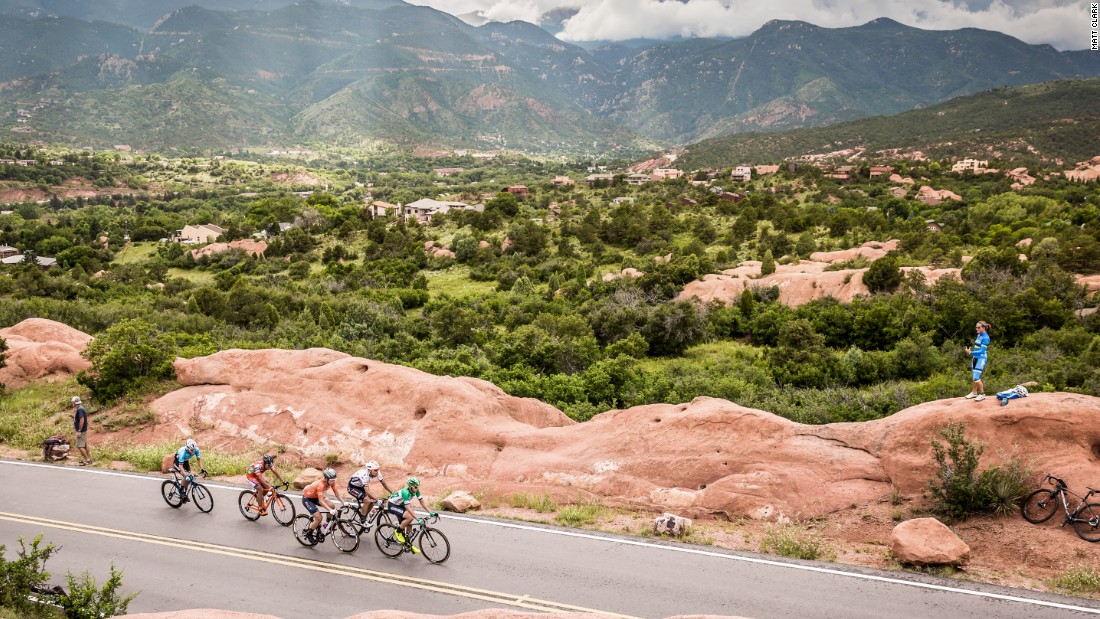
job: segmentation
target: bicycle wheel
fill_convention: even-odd
[[[331,534],[333,543],[337,548],[343,552],[348,553],[354,552],[359,546],[360,540],[356,526],[351,522],[343,520],[338,520],[332,525]]]
[[[446,536],[440,530],[430,527],[425,527],[419,537],[417,543],[422,555],[428,560],[434,564],[438,564],[442,563],[448,559],[450,554],[450,545]]]
[[[312,517],[305,514],[297,516],[294,520],[292,530],[295,537],[303,546],[311,547],[316,545],[316,541],[306,535],[312,522]]]
[[[212,495],[205,486],[197,482],[192,482],[191,495],[192,500],[195,505],[201,512],[208,513],[213,509],[213,499]]]
[[[1089,542],[1100,542],[1100,504],[1088,504],[1078,511],[1073,522],[1074,529],[1081,538]]]
[[[391,524],[387,523],[379,525],[375,532],[375,541],[378,548],[383,554],[391,558],[396,557],[404,552],[403,545],[395,539],[396,528]]]
[[[1058,507],[1057,498],[1057,493],[1049,489],[1040,489],[1031,493],[1021,504],[1021,513],[1024,519],[1032,523],[1037,524],[1042,523],[1050,519],[1054,514]]]
[[[253,492],[245,490],[240,493],[238,501],[240,512],[247,520],[254,521],[258,520],[260,516],[260,507],[257,503]]]
[[[173,480],[167,480],[162,483],[161,489],[162,495],[166,503],[173,508],[177,508],[182,505],[183,499],[182,495],[178,486]]]
[[[295,507],[290,498],[285,495],[280,493],[276,493],[268,507],[274,519],[282,526],[290,526],[294,520],[296,512]]]

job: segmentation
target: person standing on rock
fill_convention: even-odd
[[[972,346],[965,349],[972,358],[971,368],[972,378],[972,388],[970,393],[965,396],[966,399],[973,399],[977,401],[985,400],[984,387],[982,380],[982,375],[987,363],[987,351],[990,341],[989,331],[990,327],[986,321],[978,321],[975,326],[977,334]]]
[[[75,445],[79,451],[82,459],[78,462],[79,466],[85,466],[91,463],[90,455],[87,446],[88,417],[87,412],[78,396],[73,396],[70,401],[74,407],[74,419]]]

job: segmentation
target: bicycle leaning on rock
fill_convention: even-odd
[[[1026,521],[1036,524],[1046,522],[1055,514],[1060,502],[1066,517],[1061,526],[1072,523],[1077,534],[1083,539],[1090,542],[1100,542],[1100,503],[1088,503],[1089,498],[1095,494],[1100,496],[1100,490],[1087,486],[1088,492],[1084,497],[1069,490],[1067,484],[1061,479],[1049,474],[1044,482],[1053,484],[1053,488],[1041,488],[1031,493],[1021,504],[1021,513]],[[1071,495],[1079,500],[1077,505],[1071,512],[1067,495]]]

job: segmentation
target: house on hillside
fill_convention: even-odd
[[[0,245],[0,259],[8,258],[20,254],[19,250],[15,247],[4,245]]]
[[[447,167],[443,168],[437,168],[433,170],[434,174],[438,177],[449,177],[455,174],[464,172],[466,170],[461,167]]]
[[[176,237],[177,242],[189,244],[206,243],[213,242],[220,236],[225,233],[225,229],[213,224],[203,224],[199,225],[188,225],[181,230],[177,230]]]
[[[752,172],[752,168],[747,165],[737,165],[731,174],[731,181],[747,182],[751,180]]]
[[[655,181],[659,181],[667,179],[678,179],[684,176],[684,172],[678,169],[672,168],[657,168],[650,174],[650,180]]]
[[[980,170],[984,169],[988,167],[988,160],[976,160],[967,158],[957,162],[952,167],[952,172],[956,172],[959,173],[969,171],[976,173]]]
[[[378,218],[393,217],[395,218],[399,215],[403,213],[403,206],[400,204],[394,204],[379,200],[375,200],[366,208],[372,217]]]
[[[650,175],[641,173],[633,173],[628,175],[627,175],[625,180],[628,185],[636,185],[634,186],[642,185],[647,183],[651,181]]]
[[[555,176],[551,181],[551,185],[558,187],[575,186],[575,181],[567,176]]]
[[[7,266],[22,264],[26,259],[26,255],[22,253],[0,259],[0,264]],[[35,259],[37,265],[43,269],[47,269],[56,265],[56,259],[52,257],[38,256]]]
[[[403,209],[404,221],[415,220],[422,223],[430,222],[433,216],[440,213],[446,213],[452,210],[475,210],[481,213],[484,209],[484,204],[470,205],[463,202],[447,201],[441,201],[428,198],[423,198],[414,202],[404,205]]]
[[[875,178],[891,174],[894,170],[893,166],[871,166],[869,169],[869,178]]]
[[[759,176],[765,175],[774,174],[778,173],[780,166],[778,165],[756,165],[754,168],[755,173]]]
[[[507,187],[506,191],[514,195],[519,196],[529,195],[529,189],[524,185],[513,185],[508,187]]]
[[[942,224],[934,220],[926,220],[926,229],[931,232],[942,232]]]
[[[614,179],[614,175],[605,173],[593,173],[595,174],[590,174],[582,181],[589,186],[605,185],[610,185]]]

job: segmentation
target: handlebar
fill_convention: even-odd
[[[1068,487],[1065,481],[1052,475],[1053,474],[1048,473],[1046,477],[1046,481],[1052,483],[1058,487],[1063,489],[1067,489]]]

